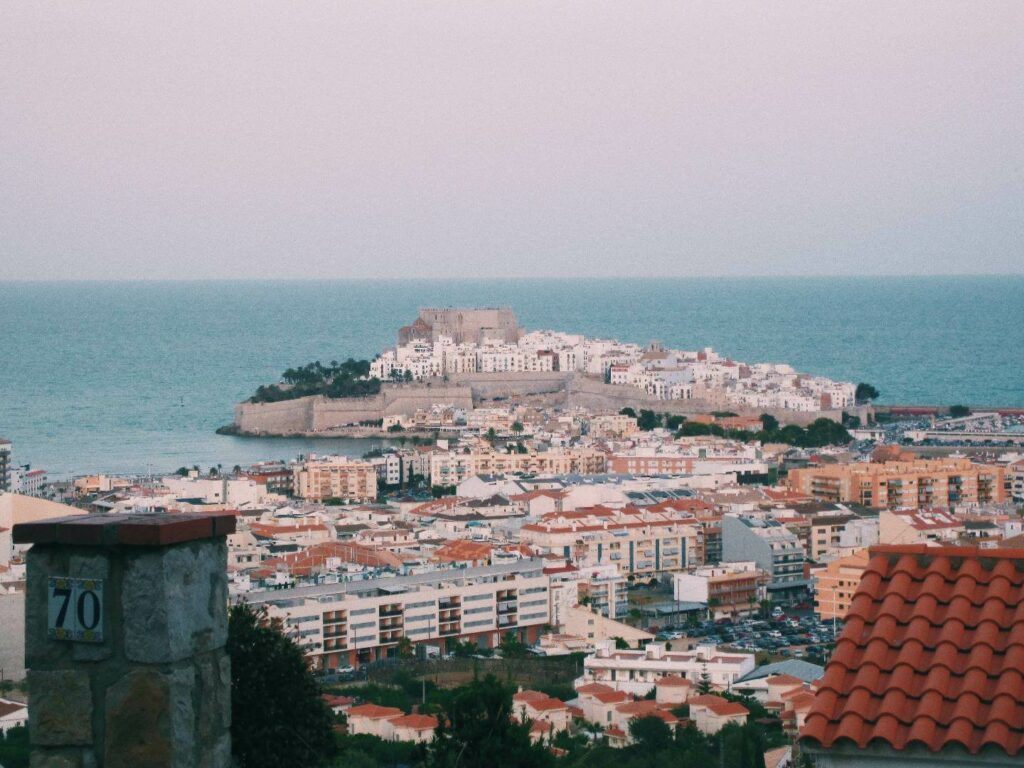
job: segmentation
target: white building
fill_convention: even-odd
[[[605,641],[597,646],[596,654],[584,660],[584,676],[576,680],[576,687],[592,683],[602,683],[616,690],[639,696],[647,695],[661,678],[669,675],[683,677],[695,684],[706,674],[712,686],[721,689],[729,689],[735,681],[754,670],[755,658],[752,654],[722,653],[713,645],[700,645],[692,652],[680,653],[667,651],[665,643],[650,643],[642,650],[615,650],[613,641]]]

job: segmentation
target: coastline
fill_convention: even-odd
[[[379,428],[358,426],[340,427],[318,431],[266,432],[241,430],[234,423],[216,428],[215,433],[219,435],[252,439],[265,439],[269,438],[284,439],[370,439],[399,441],[403,438],[435,439],[436,430],[405,430],[398,432],[390,432]]]

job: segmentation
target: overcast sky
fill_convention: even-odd
[[[887,273],[1021,273],[1024,260],[1024,2],[614,2],[223,2],[120,3],[14,0],[0,3],[0,279],[785,275]]]

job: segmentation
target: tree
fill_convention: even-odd
[[[518,435],[520,433],[524,431],[524,425],[520,421],[516,421],[512,423],[510,428],[512,432]]]
[[[244,603],[230,609],[227,648],[231,661],[232,687],[232,750],[240,768],[276,768],[283,765],[322,766],[331,756],[334,745],[331,728],[332,715],[320,699],[320,692],[301,650],[282,633],[279,622],[269,620],[264,610],[257,612]]]
[[[760,415],[760,419],[764,431],[769,432],[776,432],[779,428],[779,422],[775,417],[766,413]]]
[[[497,436],[496,430],[492,427],[489,427],[486,433],[487,440],[493,443]]]
[[[949,409],[949,415],[953,418],[962,418],[970,415],[971,411],[969,407],[962,405],[952,405]]]
[[[399,640],[396,646],[396,652],[399,658],[405,659],[409,659],[413,658],[415,650],[412,641],[407,636],[403,636]]]
[[[711,680],[706,660],[701,662],[701,670],[697,686],[697,691],[701,694],[707,694],[711,692],[712,688]]]
[[[873,385],[864,382],[857,384],[855,392],[855,401],[859,404],[863,404],[874,400],[878,398],[880,393]]]
[[[665,425],[667,429],[674,430],[678,430],[687,419],[681,415],[665,415]]]
[[[29,768],[31,747],[29,742],[28,727],[20,725],[8,729],[6,733],[0,732],[0,764],[9,768]]]
[[[624,407],[619,411],[619,415],[623,415],[628,416],[632,418],[637,418],[637,415],[634,409],[630,407]]]
[[[499,647],[502,657],[506,659],[512,659],[523,658],[529,653],[526,644],[519,640],[513,632],[508,632],[503,637]]]
[[[475,680],[455,694],[446,710],[447,717],[441,719],[428,753],[426,763],[429,768],[492,768],[496,765],[506,768],[547,768],[554,765],[554,756],[542,745],[530,743],[529,725],[512,720],[512,692],[490,675],[482,680]]]
[[[184,477],[188,476],[190,470],[184,466],[177,469],[175,474]]]
[[[646,409],[642,409],[638,418],[638,426],[640,430],[647,431],[651,431],[660,426],[661,424],[661,420],[655,412]]]
[[[629,650],[630,648],[629,643],[621,637],[616,636],[612,638],[614,642],[616,650]]]
[[[660,718],[652,716],[632,719],[629,724],[630,735],[639,748],[639,751],[648,755],[664,751],[671,747],[673,739],[672,732],[668,725]]]

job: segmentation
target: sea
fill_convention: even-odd
[[[1024,276],[982,277],[907,277],[656,279],[117,282],[0,282],[0,436],[13,441],[14,462],[48,470],[51,478],[98,472],[147,474],[173,471],[180,466],[225,467],[313,452],[360,455],[381,441],[230,437],[214,434],[217,427],[231,423],[234,405],[261,384],[276,381],[283,370],[307,362],[367,358],[395,342],[396,330],[425,306],[510,306],[526,329],[553,329],[642,343],[654,340],[683,350],[710,347],[737,360],[786,362],[805,372],[875,385],[884,403],[1024,406]]]

